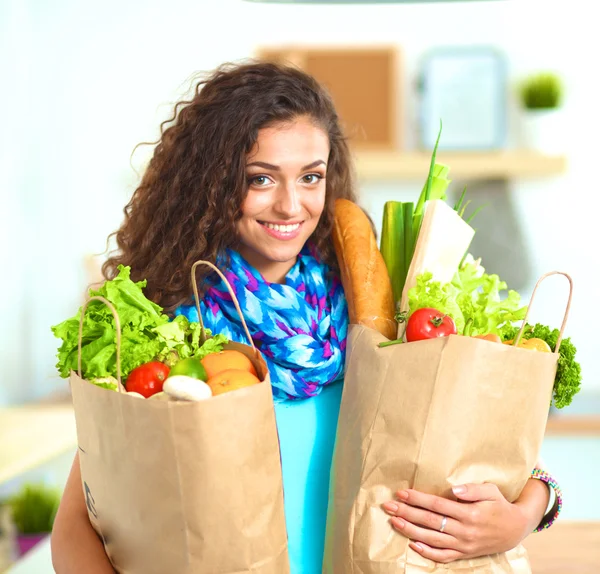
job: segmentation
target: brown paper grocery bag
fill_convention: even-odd
[[[408,539],[393,530],[381,505],[394,498],[396,490],[410,488],[452,499],[451,486],[467,483],[494,482],[509,501],[517,500],[537,461],[549,411],[558,358],[558,351],[571,301],[571,293],[555,353],[545,353],[463,336],[452,336],[379,348],[378,344],[386,339],[378,332],[360,325],[351,325],[348,336],[345,379],[331,476],[326,545],[323,572],[330,574],[377,574],[467,572],[482,574],[527,573],[531,572],[525,549],[521,546],[507,553],[442,564],[426,559],[408,547]]]
[[[108,555],[116,570],[122,574],[240,574],[245,573],[284,574],[289,572],[279,447],[269,374],[264,359],[254,347],[230,342],[226,348],[239,350],[251,359],[262,383],[199,402],[179,402],[143,399],[97,387],[72,372],[70,379],[76,420],[82,480],[90,520],[103,541]]]

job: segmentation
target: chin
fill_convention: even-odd
[[[290,246],[284,249],[278,249],[266,250],[261,253],[267,259],[271,261],[281,263],[285,263],[295,259],[299,254],[302,248],[303,244],[296,247],[295,245],[294,247]]]

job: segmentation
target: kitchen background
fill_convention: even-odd
[[[600,472],[600,359],[594,316],[600,273],[597,247],[597,137],[600,127],[595,73],[600,44],[591,2],[523,0],[382,5],[292,5],[252,3],[239,0],[106,1],[99,5],[66,0],[6,0],[0,4],[0,52],[4,82],[0,99],[4,113],[0,162],[2,270],[1,315],[3,322],[0,349],[4,371],[0,385],[0,498],[11,496],[32,479],[62,489],[75,448],[71,411],[63,403],[69,385],[55,375],[56,340],[49,328],[75,313],[96,271],[109,234],[119,226],[123,209],[152,150],[149,145],[132,152],[137,143],[157,140],[159,123],[170,116],[173,103],[187,91],[192,74],[270,51],[308,67],[312,50],[324,56],[358,50],[381,56],[361,72],[337,78],[331,89],[341,99],[366,87],[361,75],[384,69],[382,80],[366,91],[381,101],[365,114],[365,105],[347,104],[348,115],[383,118],[392,129],[369,141],[369,133],[353,132],[361,202],[380,227],[385,200],[415,200],[426,176],[431,136],[443,119],[442,146],[455,147],[438,158],[450,166],[451,189],[459,193],[465,184],[473,206],[486,205],[472,224],[480,230],[472,250],[489,272],[496,272],[527,300],[539,275],[557,268],[573,274],[575,293],[567,334],[576,343],[584,384],[572,406],[551,416],[542,456],[564,486],[566,497],[562,520],[584,523],[600,521],[600,503],[593,474]],[[557,75],[565,92],[556,118],[543,140],[536,140],[518,93],[522,80],[546,70]],[[566,299],[566,283],[557,279],[546,284],[532,319],[559,326]],[[46,542],[36,566],[25,565],[21,572],[50,572]],[[0,535],[11,531],[10,521],[0,522]]]

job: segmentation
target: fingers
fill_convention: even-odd
[[[495,501],[500,499],[502,495],[496,485],[489,483],[482,484],[467,484],[453,487],[453,492],[458,499],[471,502],[486,501]]]
[[[467,513],[464,504],[433,495],[427,494],[411,489],[398,491],[397,495],[400,501],[404,504],[428,510],[436,514],[457,520],[460,522],[466,517]]]
[[[401,518],[395,517],[390,520],[393,527],[399,532],[411,540],[422,542],[431,547],[438,549],[455,549],[457,541],[454,537],[444,532],[440,532],[437,530],[433,530],[416,525]]]
[[[439,514],[418,507],[414,507],[407,504],[392,502],[383,505],[384,510],[392,516],[397,517],[418,526],[422,526],[435,531],[440,531],[444,517]],[[454,518],[446,517],[446,521],[444,527],[444,533],[454,535],[460,530],[460,525]]]
[[[426,544],[421,542],[415,543],[410,541],[409,545],[411,549],[428,559],[432,560],[439,563],[448,563],[457,560],[467,557],[464,554],[457,550],[445,548],[433,548]]]

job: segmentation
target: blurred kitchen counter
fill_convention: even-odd
[[[562,522],[560,520],[544,532],[532,534],[523,542],[529,553],[533,574],[600,574],[600,522]]]
[[[7,482],[32,469],[36,468],[66,452],[75,449],[77,445],[77,440],[75,420],[72,404],[68,403],[47,403],[14,407],[0,408],[0,484]]]
[[[600,570],[600,522],[559,522],[543,532],[530,535],[524,543],[529,553],[533,574],[598,574]],[[50,542],[49,538],[42,542],[29,553],[17,564],[8,570],[6,574],[52,574],[54,570],[51,564]]]

